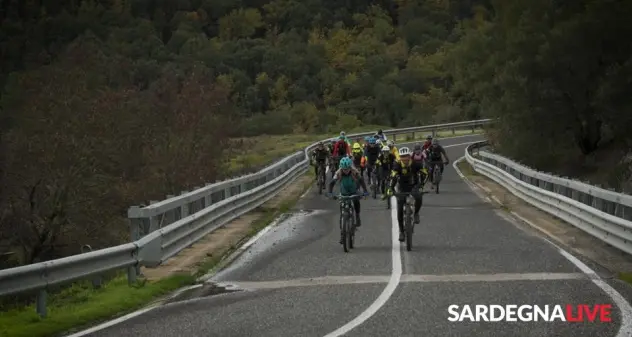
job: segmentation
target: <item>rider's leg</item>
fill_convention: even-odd
[[[403,221],[404,211],[404,205],[406,201],[405,198],[398,197],[397,200],[397,211],[398,225],[400,233],[399,237],[399,241],[404,241],[404,225]]]
[[[440,166],[440,171],[442,175],[444,171],[444,163],[442,162],[438,165]]]
[[[356,226],[359,227],[361,226],[360,213],[360,202],[357,198],[353,200],[355,212],[356,218]]]

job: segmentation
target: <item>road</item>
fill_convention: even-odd
[[[356,248],[349,253],[343,253],[339,240],[337,203],[318,195],[313,189],[300,199],[292,213],[253,244],[229,267],[209,280],[208,285],[186,293],[186,300],[177,301],[87,335],[92,337],[221,336],[293,336],[476,336],[629,336],[629,323],[621,328],[622,310],[602,288],[629,299],[631,291],[616,282],[593,280],[596,276],[585,273],[589,267],[601,274],[599,267],[565,253],[522,225],[509,220],[502,212],[473,192],[450,165],[445,170],[441,194],[425,194],[420,223],[416,228],[413,251],[409,252],[397,241],[395,215],[381,200],[362,200],[363,225],[356,236]],[[609,323],[528,322],[449,322],[448,306],[470,304],[531,305],[602,304],[613,304],[613,321]],[[452,161],[463,155],[465,143],[480,140],[480,135],[442,140]],[[218,283],[233,291],[212,296]]]

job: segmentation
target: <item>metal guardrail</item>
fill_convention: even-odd
[[[211,232],[266,202],[308,169],[310,152],[318,143],[314,143],[302,151],[297,152],[257,172],[228,180],[207,185],[190,192],[182,192],[180,196],[169,196],[165,201],[153,202],[147,207],[132,206],[128,211],[132,242],[122,245],[88,252],[60,259],[13,268],[0,270],[0,296],[32,291],[38,291],[36,310],[41,317],[46,316],[46,300],[47,290],[76,280],[88,278],[97,279],[100,274],[115,270],[127,269],[128,282],[131,284],[135,282],[141,266],[156,267]],[[435,135],[438,130],[476,129],[492,122],[491,118],[479,120],[388,130],[383,131],[389,137],[396,141],[398,135],[411,134],[413,139],[416,132],[431,132]],[[347,135],[351,138],[369,136],[375,132]]]
[[[466,147],[465,158],[475,171],[488,177],[506,188],[512,193],[532,205],[563,220],[614,247],[628,254],[632,254],[632,196],[615,192],[567,178],[537,171],[498,155],[481,150],[488,142],[479,142]],[[474,149],[478,150],[477,156],[471,155]]]

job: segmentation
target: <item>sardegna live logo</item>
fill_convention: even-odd
[[[449,315],[448,320],[452,322],[539,322],[584,322],[607,323],[612,321],[612,304],[578,304],[556,305],[492,305],[450,305],[448,308]]]

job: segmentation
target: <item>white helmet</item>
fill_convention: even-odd
[[[388,146],[394,146],[394,142],[392,140],[388,140],[387,143]]]
[[[390,152],[390,148],[387,146],[383,146],[381,150],[385,152]]]
[[[410,149],[407,147],[403,147],[399,149],[399,155],[402,156],[410,156],[411,154]]]

